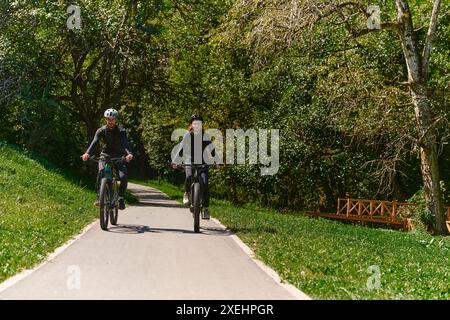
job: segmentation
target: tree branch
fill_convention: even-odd
[[[432,47],[432,43],[434,35],[436,30],[441,0],[435,0],[429,27],[423,51],[422,58],[422,74],[425,80],[427,79],[429,68],[429,63]]]
[[[355,39],[367,34],[374,32],[385,30],[398,30],[400,26],[398,23],[381,23],[379,29],[366,29],[355,31],[352,30],[351,33],[353,38]]]
[[[103,53],[100,53],[99,56],[94,59],[88,67],[85,72],[86,76],[86,78],[89,78],[90,75],[94,69],[95,68],[96,68],[99,62],[102,58],[103,57]]]
[[[437,119],[430,125],[428,127],[422,135],[416,141],[417,145],[423,147],[423,141],[428,133],[441,121],[444,119],[448,119],[448,117],[450,113],[448,112],[447,112]]]

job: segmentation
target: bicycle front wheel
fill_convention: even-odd
[[[106,178],[102,178],[100,186],[100,193],[99,197],[100,205],[100,225],[102,230],[107,230],[110,211],[111,188],[110,183]]]
[[[110,211],[110,216],[111,214],[110,220],[112,225],[117,225],[118,217],[118,209],[117,205],[113,207]]]
[[[118,215],[118,186],[116,181],[114,181],[112,185],[113,189],[113,193],[112,191],[113,197],[113,205],[110,211],[110,220],[112,225],[117,225]]]
[[[192,193],[193,191],[192,197],[193,201],[194,219],[194,231],[195,233],[199,233],[200,225],[200,198],[201,194],[200,189],[200,183],[196,182],[195,184],[194,182]]]

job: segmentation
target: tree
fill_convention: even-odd
[[[433,224],[433,232],[439,234],[448,234],[445,221],[446,219],[443,209],[442,196],[440,186],[440,173],[438,161],[436,130],[436,123],[439,119],[433,121],[433,116],[430,107],[428,90],[427,85],[429,74],[429,68],[433,39],[437,28],[439,12],[441,0],[435,0],[432,12],[427,35],[422,53],[420,51],[418,39],[413,25],[412,14],[407,0],[396,0],[395,5],[397,12],[397,18],[395,23],[387,23],[380,26],[380,29],[391,29],[396,30],[401,42],[408,72],[408,79],[407,84],[410,89],[412,102],[414,106],[417,125],[419,136],[416,141],[420,149],[421,169],[424,187],[424,195],[427,202],[429,210],[433,213],[435,220]],[[371,31],[368,29],[360,32],[351,32],[354,38]]]
[[[435,0],[432,11],[427,34],[421,51],[418,36],[418,30],[414,29],[412,14],[407,0],[395,0],[396,17],[395,22],[381,23],[378,28],[360,27],[370,18],[365,1],[350,1],[330,0],[317,2],[309,0],[281,1],[240,0],[235,3],[230,20],[222,29],[221,39],[228,38],[233,40],[240,39],[254,50],[256,58],[262,60],[270,51],[283,50],[290,47],[300,38],[305,36],[312,26],[325,20],[336,22],[336,16],[339,21],[335,24],[336,30],[340,26],[348,32],[351,40],[359,46],[358,39],[371,33],[386,30],[395,31],[398,35],[402,46],[408,81],[404,83],[409,87],[411,102],[414,106],[417,134],[415,141],[420,150],[421,172],[424,188],[424,194],[428,208],[435,218],[431,228],[435,234],[448,234],[445,223],[440,184],[440,173],[438,160],[436,128],[439,122],[448,118],[448,113],[438,117],[433,117],[430,105],[429,89],[427,85],[430,75],[429,70],[432,47],[438,24],[439,11],[441,4],[441,0]]]
[[[0,30],[3,40],[0,44],[0,49],[8,59],[16,61],[19,68],[17,73],[22,75],[21,81],[34,87],[33,99],[42,96],[43,91],[37,88],[46,88],[48,97],[69,110],[75,119],[85,124],[88,138],[92,138],[98,126],[104,110],[110,107],[118,108],[127,101],[139,100],[142,92],[151,91],[159,82],[160,51],[152,36],[158,32],[157,24],[148,22],[155,17],[160,9],[157,1],[141,4],[136,1],[120,1],[87,0],[79,2],[81,10],[81,29],[69,29],[66,24],[69,17],[66,11],[70,1],[59,1],[51,3],[22,1],[8,2],[2,9],[3,20],[15,22],[0,24]]]
[[[415,107],[415,113],[420,136],[417,142],[420,148],[421,162],[421,169],[424,185],[424,195],[430,210],[435,215],[435,222],[433,228],[435,233],[442,234],[448,234],[445,221],[445,214],[443,210],[442,198],[440,186],[440,176],[437,150],[435,125],[432,120],[432,116],[429,104],[428,91],[426,84],[428,79],[430,58],[433,38],[436,31],[441,0],[435,0],[429,28],[422,55],[419,50],[419,45],[415,36],[409,5],[406,0],[396,0],[398,33],[401,40],[408,72],[408,84],[410,88],[412,100]]]

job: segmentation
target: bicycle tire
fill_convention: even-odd
[[[118,219],[118,208],[116,205],[110,212],[110,220],[112,225],[117,225]]]
[[[193,184],[193,194],[192,199],[193,199],[194,219],[194,231],[195,233],[199,233],[200,225],[200,198],[201,194],[200,189],[200,184],[201,183],[197,182]]]
[[[113,196],[114,202],[114,206],[110,211],[110,220],[112,225],[117,225],[118,217],[118,204],[117,200],[118,198],[117,189],[117,185],[115,185],[113,189],[114,189]]]
[[[108,222],[110,213],[109,212],[110,208],[109,202],[110,204],[110,183],[106,178],[102,178],[100,186],[100,192],[99,196],[100,206],[100,216],[99,214],[100,221],[100,225],[102,230],[107,230],[108,226]]]

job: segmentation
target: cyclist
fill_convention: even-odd
[[[106,121],[106,124],[97,130],[95,135],[88,149],[82,156],[82,160],[86,161],[96,152],[97,146],[100,141],[104,142],[103,151],[113,158],[117,158],[125,156],[125,161],[130,162],[133,158],[132,149],[127,139],[125,129],[122,127],[117,125],[117,119],[119,114],[117,110],[111,108],[104,111],[104,117]],[[127,186],[127,168],[124,161],[120,161],[115,164],[119,175],[120,185],[118,193],[119,197],[119,209],[124,211],[125,207],[124,196]],[[99,205],[98,196],[95,205]]]
[[[206,163],[203,158],[204,150],[208,148],[211,150],[211,155],[214,156],[215,152],[209,135],[205,133],[202,126],[203,120],[202,116],[195,114],[190,117],[188,131],[183,138],[182,144],[180,142],[180,147],[175,154],[178,156],[183,156],[185,164],[197,164],[194,160],[195,141],[202,142],[201,155],[201,165]],[[209,208],[209,198],[208,175],[208,167],[199,169],[198,173],[203,185],[203,192],[202,196],[203,208],[203,212],[202,219],[210,220]],[[183,205],[189,205],[189,195],[192,182],[193,168],[188,166],[184,168],[186,177],[184,187],[185,190],[183,198]],[[173,164],[174,167],[177,166]]]

